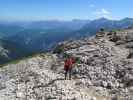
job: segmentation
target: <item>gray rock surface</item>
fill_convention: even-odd
[[[103,37],[103,33],[99,38],[88,38],[80,40],[72,41],[65,41],[63,44],[65,48],[67,48],[65,52],[72,55],[76,58],[79,58],[80,62],[76,64],[72,71],[72,80],[64,80],[63,59],[59,58],[57,54],[49,54],[51,53],[44,54],[40,54],[34,57],[27,59],[21,61],[15,64],[10,64],[3,66],[0,70],[0,100],[133,100],[133,61],[132,57],[128,58],[129,52],[133,49],[125,47],[125,44],[116,45],[116,41],[111,41],[106,32]],[[125,34],[118,38],[122,41],[127,42],[124,38]],[[118,33],[115,34],[118,36]]]

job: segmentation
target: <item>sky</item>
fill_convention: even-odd
[[[63,20],[82,19],[96,19],[102,17],[104,17],[110,19],[121,19],[125,17],[128,17],[133,18],[133,12],[132,14],[133,9],[132,4],[133,4],[133,0],[0,0],[0,20]]]

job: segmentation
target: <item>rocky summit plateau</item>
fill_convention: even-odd
[[[75,66],[72,70],[72,80],[64,80],[64,64],[62,56],[61,58],[62,53],[59,54],[55,52],[53,53],[45,53],[39,54],[30,58],[24,59],[16,63],[11,63],[4,66],[0,68],[0,100],[133,100],[133,28],[127,28],[127,29],[111,31],[107,32],[103,30],[96,33],[96,36],[90,38],[86,38],[79,40],[65,41],[58,44],[54,51],[57,51],[57,49],[62,48],[64,49],[66,53],[70,54],[79,59],[79,62],[75,64]]]

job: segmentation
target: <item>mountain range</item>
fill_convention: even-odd
[[[26,22],[22,21],[18,22],[12,22],[0,21],[0,42],[1,40],[0,49],[1,47],[0,52],[1,52],[3,52],[4,49],[4,55],[1,53],[0,54],[0,62],[1,64],[6,62],[10,60],[7,59],[11,59],[12,60],[17,59],[21,57],[28,56],[26,55],[42,52],[46,52],[44,51],[50,50],[57,44],[62,41],[64,41],[70,39],[78,39],[84,37],[89,37],[95,35],[95,34],[100,28],[104,28],[106,30],[116,30],[131,27],[133,26],[133,18],[125,18],[121,20],[111,20],[104,18],[99,18],[101,19],[91,20],[80,20],[76,19],[71,21],[61,21],[57,20],[41,21],[36,21]],[[4,62],[3,60],[4,58]]]

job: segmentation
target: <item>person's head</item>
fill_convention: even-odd
[[[73,58],[75,57],[71,54],[69,54],[69,58]]]

